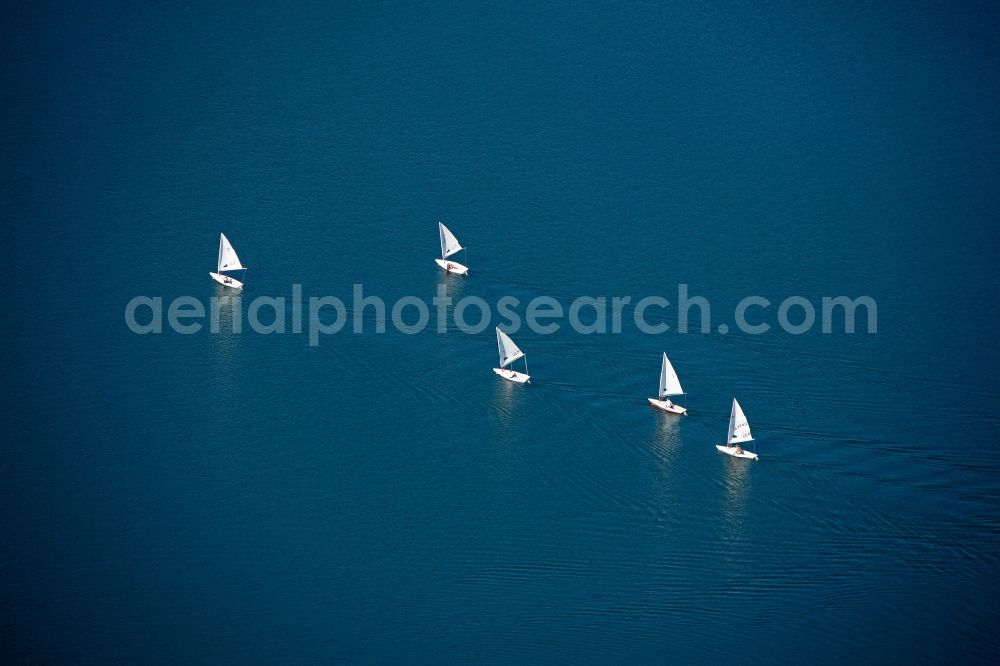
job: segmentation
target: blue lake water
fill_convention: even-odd
[[[1000,620],[1000,464],[997,457],[996,228],[1000,197],[1000,19],[989,4],[647,3],[545,7],[444,3],[418,9],[386,3],[257,5],[9,7],[1,48],[5,94],[0,197],[4,318],[0,585],[5,653],[15,661],[236,662],[853,662],[988,661]],[[391,302],[404,295],[500,298],[661,295],[674,302],[680,282],[712,303],[712,333],[678,334],[676,310],[650,311],[672,330],[648,336],[627,323],[621,334],[518,333],[534,382],[518,387],[497,379],[495,334],[375,332],[372,317],[311,347],[305,334],[134,335],[124,323],[125,304],[136,295],[208,299],[223,292],[210,279],[222,230],[250,268],[241,311],[256,296],[333,295],[349,301],[354,283]],[[776,327],[776,304],[789,296],[871,296],[878,304],[878,333],[789,335]],[[750,418],[760,462],[737,461],[717,454],[734,395]],[[665,350],[684,384],[689,415],[680,419],[647,408]],[[447,277],[434,265],[441,219],[468,245],[469,278]],[[748,294],[775,303],[755,315],[775,328],[762,336],[735,332],[732,310]]]

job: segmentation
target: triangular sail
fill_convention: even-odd
[[[728,437],[728,442],[730,445],[753,440],[752,439],[750,428],[747,420],[737,400],[734,398],[729,422]]]
[[[666,354],[664,352],[662,361],[659,386],[659,397],[663,398],[667,396],[683,394],[683,390],[676,374]]]
[[[439,231],[441,247],[442,259],[446,258],[463,249],[456,237],[446,226],[439,222]]]
[[[218,261],[218,272],[221,273],[225,271],[240,270],[245,268],[241,263],[234,249],[227,238],[224,234],[220,234],[220,243]]]
[[[508,364],[524,356],[524,354],[511,339],[510,337],[498,328],[496,328],[498,345],[500,360],[500,367],[503,368]]]

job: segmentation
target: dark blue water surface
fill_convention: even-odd
[[[514,5],[347,3],[145,3],[8,6],[3,29],[0,224],[3,320],[0,587],[4,652],[11,660],[137,663],[272,662],[887,662],[988,661],[1000,621],[1000,547],[996,231],[1000,201],[1000,22],[992,4],[779,2]],[[711,302],[711,333],[679,334],[677,310],[649,310],[670,331],[646,336],[626,319],[621,334],[518,333],[534,383],[516,387],[495,377],[495,334],[376,332],[373,312],[311,348],[306,335],[131,333],[124,307],[136,295],[208,299],[223,292],[209,279],[223,230],[250,269],[240,313],[258,296],[335,295],[349,301],[354,283],[390,302],[403,295],[501,298],[661,295],[675,302],[679,282]],[[777,304],[791,296],[871,296],[878,304],[877,334],[820,330],[790,336],[777,327]],[[735,395],[751,420],[760,462],[737,461],[716,453]],[[664,350],[684,382],[690,415],[679,419],[647,408]],[[438,219],[468,245],[469,278],[447,277],[436,267]],[[764,336],[735,332],[733,308],[755,293],[774,303],[750,317],[773,325]]]

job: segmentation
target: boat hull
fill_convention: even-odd
[[[663,411],[670,413],[682,415],[687,414],[687,409],[678,405],[672,403],[668,404],[667,401],[651,398],[647,398],[650,405]]]
[[[499,376],[507,380],[517,383],[530,383],[530,376],[524,373],[517,372],[506,368],[494,368],[493,371]]]
[[[220,273],[210,272],[211,278],[220,284],[224,286],[239,290],[243,289],[243,283],[229,276]]]
[[[749,451],[744,450],[740,453],[737,453],[736,447],[732,447],[720,445],[716,445],[716,447],[719,451],[724,453],[733,457],[757,460],[758,458],[757,454]]]
[[[468,267],[454,261],[442,259],[435,259],[435,262],[445,271],[459,275],[467,275],[469,271]]]

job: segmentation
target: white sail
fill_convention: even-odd
[[[446,258],[463,249],[456,237],[446,226],[439,222],[439,231],[441,247],[442,259]]]
[[[659,397],[663,398],[667,396],[683,394],[683,390],[676,374],[666,354],[664,352],[662,361],[659,386]]]
[[[728,444],[735,444],[753,440],[752,439],[750,428],[747,420],[737,400],[734,397],[733,402],[728,431]]]
[[[245,267],[241,264],[237,254],[227,238],[224,234],[220,234],[220,241],[218,261],[218,272],[221,273],[227,271],[244,269]]]
[[[511,339],[510,337],[498,328],[496,328],[498,345],[500,360],[500,367],[503,368],[508,364],[524,356],[524,354]]]

